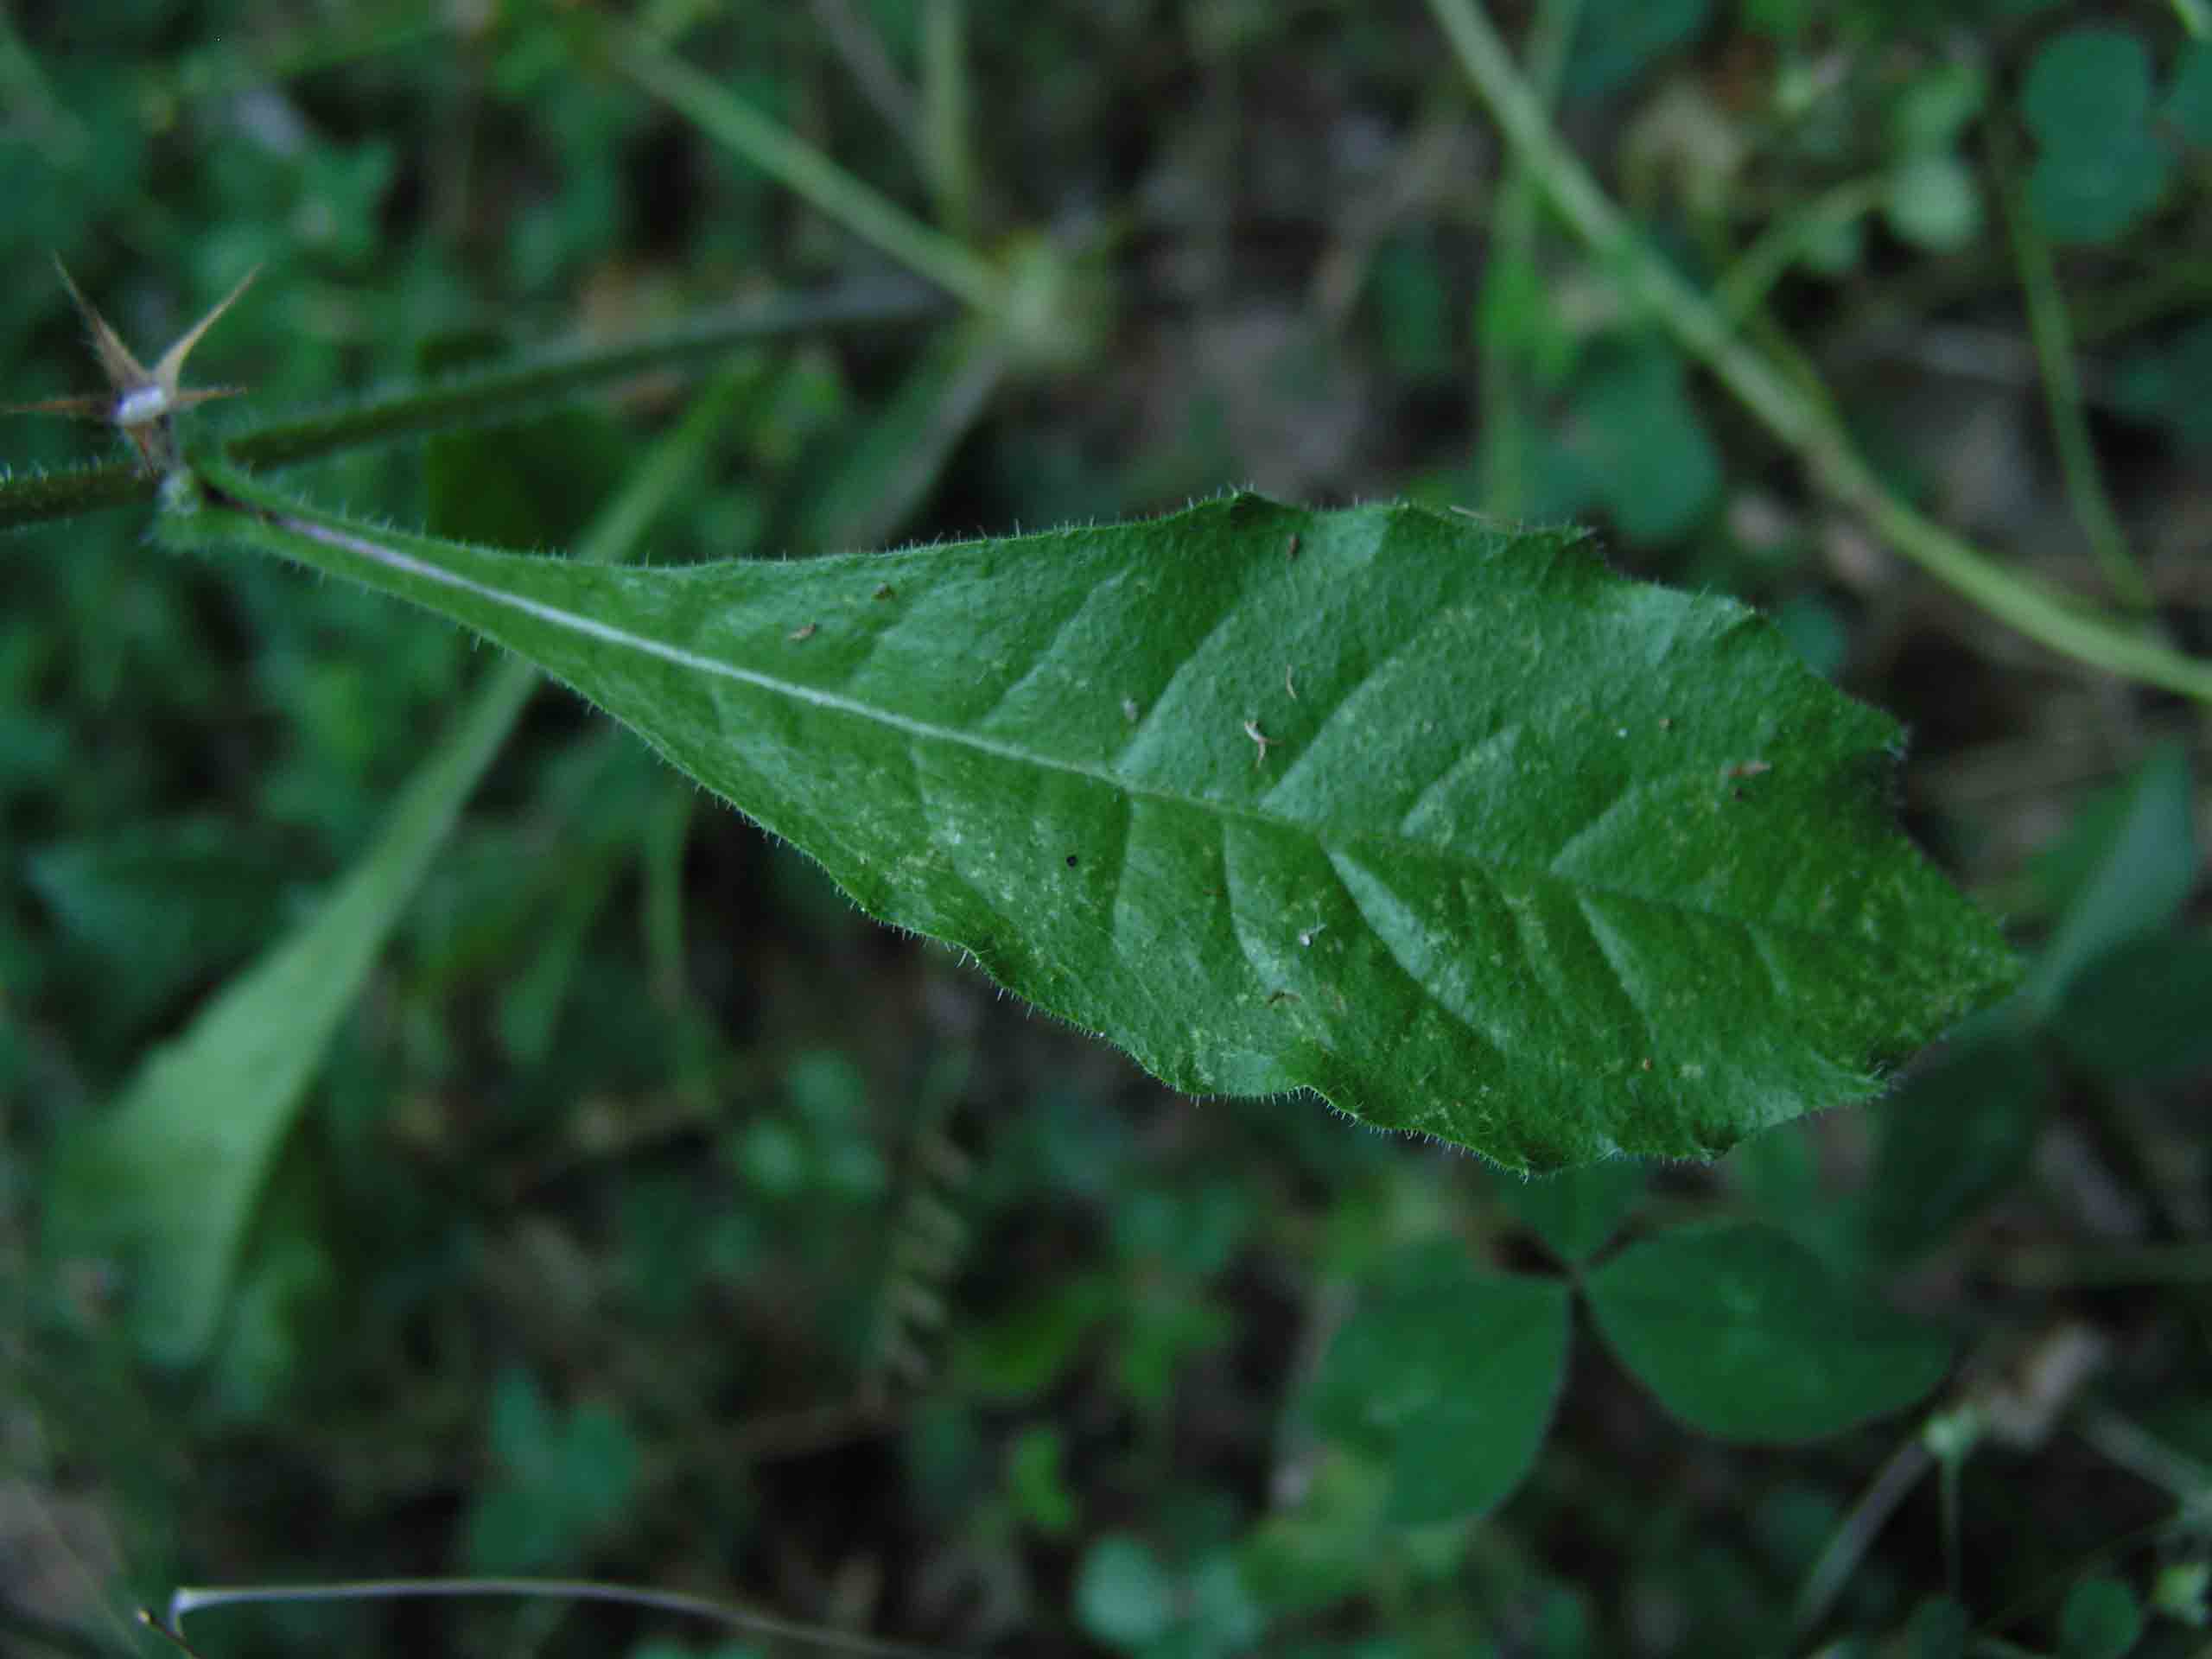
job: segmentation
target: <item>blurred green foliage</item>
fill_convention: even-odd
[[[1768,1133],[1715,1167],[1621,1168],[1528,1188],[1291,1103],[1185,1103],[988,993],[946,954],[875,935],[819,877],[556,692],[534,698],[339,1025],[253,1213],[211,1358],[184,1371],[143,1362],[108,1263],[42,1249],[55,1147],[107,1111],[139,1062],[344,880],[490,660],[419,616],[264,564],[153,555],[137,512],[90,516],[0,542],[0,1639],[29,1651],[126,1652],[114,1613],[181,1583],[540,1568],[704,1590],[805,1619],[988,1651],[1415,1657],[1839,1652],[2188,1655],[2202,1638],[2212,1376],[2206,1350],[2208,967],[2202,718],[2168,699],[2051,671],[1910,577],[1802,484],[1551,219],[1498,246],[1499,151],[1419,7],[1131,0],[1070,8],[917,0],[718,9],[655,0],[639,22],[859,178],[925,212],[923,41],[950,17],[965,59],[976,245],[1049,226],[1103,276],[1092,359],[1001,382],[957,426],[941,418],[962,343],[924,329],[780,344],[650,545],[654,562],[791,553],[1160,509],[1240,481],[1319,501],[1407,493],[1540,517],[1594,516],[1624,566],[1768,605],[1811,661],[1912,726],[1907,821],[2039,954],[2031,997],[1928,1058],[1880,1105]],[[731,298],[874,274],[880,258],[607,72],[584,6],[407,1],[362,10],[136,0],[0,18],[2,386],[17,402],[96,385],[53,253],[136,346],[168,339],[259,259],[270,269],[195,362],[253,396],[200,418],[244,423],[488,350],[645,328]],[[2177,8],[1764,1],[1642,7],[1584,1],[1561,74],[1561,126],[1683,272],[1732,294],[1904,487],[2020,563],[2074,582],[2082,556],[2052,464],[1986,158],[1989,123],[2008,124],[2076,327],[2096,453],[2154,578],[2161,630],[2205,648],[2202,464],[2212,431],[2212,52]],[[518,547],[566,546],[679,409],[682,390],[657,379],[507,426],[316,462],[317,498]],[[1898,1305],[1965,1358],[1926,1403],[2028,1426],[1967,1458],[1952,1512],[1930,1478],[1871,1529],[1850,1517],[1921,1425],[1910,1412],[1783,1452],[1732,1444],[1777,1392],[1719,1362],[1777,1301],[1800,1336],[1761,1363],[1802,1370],[1866,1310]],[[209,1612],[192,1630],[203,1654],[768,1654],[644,1615],[444,1604]],[[97,429],[9,417],[8,473],[113,458]],[[1478,363],[1529,440],[1494,500]],[[1801,1592],[1839,1540],[1859,1553],[1802,1632]],[[2054,1332],[2095,1337],[2094,1374],[2042,1365]],[[1923,1392],[1936,1364],[1919,1346],[1868,1385]],[[1744,1272],[1736,1327],[1702,1316],[1720,1268]],[[1865,1361],[1853,1350],[1796,1380],[1804,1400]],[[854,490],[903,466],[896,500]]]

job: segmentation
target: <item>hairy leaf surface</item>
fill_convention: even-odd
[[[351,523],[295,504],[225,464],[204,464],[205,493],[164,514],[172,544],[243,541],[415,601],[516,650],[629,724],[675,764],[814,858],[871,915],[964,948],[999,982],[1052,1013],[1112,1039],[1165,1083],[1196,1095],[1313,1090],[1368,1123],[1436,1135],[1517,1168],[1567,1166],[1617,1153],[1711,1156],[1756,1128],[1876,1090],[1882,1069],[2009,983],[2013,963],[1996,931],[1897,832],[1885,799],[1898,729],[1809,673],[1771,627],[1743,606],[1619,580],[1572,533],[1509,531],[1405,505],[1308,512],[1240,495],[1161,519],[872,556],[624,570],[498,553]]]

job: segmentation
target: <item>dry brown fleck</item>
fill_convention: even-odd
[[[1242,724],[1245,734],[1256,744],[1255,764],[1255,770],[1264,763],[1268,751],[1277,741],[1264,734],[1255,720],[1247,720]]]

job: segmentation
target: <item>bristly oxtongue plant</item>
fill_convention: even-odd
[[[1879,1090],[1885,1069],[2010,985],[2016,966],[1997,929],[1913,849],[1888,810],[1899,728],[1810,672],[1773,627],[1741,604],[1621,580],[1576,533],[1519,530],[1403,505],[1311,512],[1239,494],[1159,519],[874,555],[637,569],[499,552],[345,519],[291,499],[230,461],[204,457],[171,476],[157,532],[173,548],[250,544],[413,601],[507,647],[599,705],[727,802],[807,852],[872,917],[957,945],[1009,991],[1122,1047],[1161,1081],[1195,1096],[1314,1092],[1366,1124],[1429,1134],[1526,1171],[1628,1154],[1712,1157],[1756,1129]]]

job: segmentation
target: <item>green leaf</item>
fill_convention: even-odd
[[[1086,1554],[1077,1571],[1074,1592],[1077,1622],[1091,1638],[1119,1648],[1137,1648],[1164,1635],[1176,1620],[1175,1580],[1147,1544],[1135,1537],[1113,1534],[1096,1541]]]
[[[2126,30],[2083,25],[2053,36],[2039,48],[2024,79],[2020,98],[2023,117],[2039,141],[2046,146],[2083,149],[2097,146],[2114,130],[2142,124],[2152,105],[2152,79],[2150,56],[2140,39]]]
[[[502,1373],[493,1389],[487,1435],[500,1476],[480,1492],[467,1517],[467,1556],[476,1571],[512,1573],[560,1569],[580,1562],[593,1539],[619,1522],[638,1485],[641,1454],[627,1423],[605,1407],[587,1403],[561,1415],[549,1408],[527,1371],[512,1366]]]
[[[1907,1625],[1910,1659],[1963,1659],[1974,1625],[1971,1612],[1965,1605],[1951,1597],[1929,1597],[1917,1604]]]
[[[2119,130],[2096,148],[2050,149],[2038,156],[2029,175],[2028,199],[2038,221],[2056,243],[2103,244],[2119,240],[2155,207],[2164,191],[2170,163],[2167,155],[2147,126],[2139,124]]]
[[[1885,213],[1891,226],[1901,239],[1936,253],[1950,252],[1962,249],[1980,234],[1983,222],[1982,202],[1971,172],[1957,156],[1948,153],[1923,153],[1906,159],[1889,176]]]
[[[96,959],[106,1013],[120,1028],[156,1012],[200,977],[244,958],[282,923],[283,893],[267,874],[276,850],[270,841],[228,817],[207,816],[125,825],[96,840],[50,844],[28,855],[22,868],[27,884],[50,910],[60,930]]]
[[[2199,860],[2192,814],[2193,785],[2188,753],[2178,742],[2167,741],[2152,748],[2128,781],[2083,810],[2067,842],[2053,857],[2049,874],[2069,897],[2063,915],[2031,971],[2022,995],[2037,1014],[2050,1014],[2076,976],[2091,963],[2120,944],[2163,929],[2177,916],[2196,881]]]
[[[1026,1523],[1047,1538],[1063,1537],[1077,1525],[1078,1501],[1068,1485],[1065,1466],[1065,1442],[1064,1433],[1056,1425],[1040,1424],[1024,1429],[1014,1443],[1007,1458],[1006,1484],[1014,1511]]]
[[[1564,92],[1572,99],[1596,98],[1627,86],[1656,59],[1694,40],[1708,22],[1711,0],[1586,0],[1564,77]]]
[[[1653,345],[1605,354],[1579,382],[1574,397],[1569,445],[1590,468],[1599,496],[1626,539],[1643,543],[1670,541],[1688,532],[1717,499],[1723,478],[1719,457],[1685,384],[1682,361],[1672,353]]]
[[[868,556],[622,570],[506,555],[354,524],[296,505],[232,468],[209,463],[205,501],[163,517],[173,544],[250,543],[414,600],[524,653],[641,732],[666,758],[815,857],[868,912],[963,948],[1017,995],[1123,1046],[1152,1073],[1187,1093],[1263,1095],[1307,1086],[1370,1123],[1438,1135],[1515,1167],[1555,1166],[1617,1154],[1713,1155],[1752,1128],[1876,1089],[1880,1070],[2003,988],[2013,969],[1998,932],[1911,849],[1885,808],[1896,726],[1808,674],[1776,632],[1739,605],[1624,582],[1567,533],[1509,533],[1409,506],[1308,513],[1240,496],[1160,520]]]
[[[2114,240],[2154,206],[2164,189],[2170,160],[2149,124],[2152,87],[2149,54],[2140,41],[2126,31],[2083,26],[2055,36],[2040,48],[2023,83],[2020,108],[2038,141],[2040,152],[2029,180],[2028,195],[2038,218],[2056,240],[2091,243]]]
[[[1635,1243],[1587,1275],[1584,1287],[1599,1331],[1624,1366],[1647,1383],[1669,1412],[1699,1431],[1732,1440],[1780,1443],[1821,1438],[1910,1405],[1935,1388],[1948,1363],[1948,1345],[1838,1281],[1805,1248],[1776,1230],[1755,1224],[1723,1223],[1677,1229]]]
[[[1478,1273],[1456,1243],[1426,1245],[1395,1260],[1333,1339],[1315,1380],[1312,1407],[1314,1425],[1325,1434],[1387,1464],[1394,1475],[1388,1514],[1394,1522],[1415,1524],[1481,1516],[1503,1500],[1534,1467],[1565,1372],[1569,1336],[1569,1293],[1556,1281]]]
[[[2122,1659],[2143,1637],[2145,1621],[2141,1608],[2131,1588],[2112,1578],[2094,1577],[2078,1582],[2069,1593],[2061,1611],[2059,1651],[2062,1659]]]
[[[48,1248],[52,1255],[114,1257],[126,1274],[129,1327],[143,1351],[162,1363],[184,1364],[200,1357],[217,1327],[241,1246],[270,1165],[293,1123],[327,1048],[428,866],[537,682],[524,665],[507,664],[493,674],[429,760],[410,779],[377,842],[321,909],[225,988],[180,1037],[147,1057],[113,1109],[65,1141],[56,1153],[48,1190]],[[644,528],[651,505],[666,500],[726,416],[740,383],[725,380],[658,448],[586,538],[588,553],[604,558],[625,554]]]
[[[1617,1160],[1541,1178],[1525,1179],[1499,1172],[1492,1184],[1503,1202],[1563,1262],[1574,1263],[1587,1259],[1609,1241],[1641,1198],[1647,1182],[1646,1170],[1633,1161]]]
[[[2212,41],[2195,40],[2183,48],[2159,112],[2191,145],[2212,149]]]
[[[398,914],[533,685],[525,672],[499,671],[403,792],[377,844],[310,920],[227,987],[179,1039],[152,1052],[112,1110],[65,1141],[57,1153],[48,1186],[48,1250],[58,1256],[114,1257],[129,1283],[128,1324],[143,1351],[162,1363],[184,1364],[202,1355],[220,1317],[235,1262],[267,1172],[339,1023],[353,1004]]]
[[[1345,1452],[1319,1459],[1310,1485],[1294,1507],[1279,1506],[1270,1510],[1245,1541],[1239,1554],[1244,1579],[1262,1604],[1281,1617],[1314,1614],[1358,1592],[1386,1536],[1386,1516],[1393,1484],[1389,1470],[1372,1459]]]
[[[1943,154],[1956,146],[1972,122],[1983,113],[1988,100],[1988,73],[1982,59],[1972,55],[1923,63],[1898,93],[1889,114],[1892,150],[1901,160],[1916,155]]]
[[[2140,939],[2110,950],[2087,968],[2071,986],[2051,1021],[2053,1033],[2075,1063],[2109,1079],[2158,1083],[2212,1068],[2212,1021],[2204,1017],[2212,1006],[2212,939],[2201,933]]]
[[[2127,358],[2120,365],[2113,385],[2115,405],[2126,414],[2167,427],[2183,446],[2196,448],[2212,448],[2212,317],[2203,318]]]
[[[1972,1022],[1924,1065],[1916,1069],[1898,1092],[1873,1109],[1881,1135],[1876,1160],[1858,1217],[1859,1237],[1878,1255],[1902,1258],[1940,1245],[1955,1226],[1992,1201],[2024,1172],[2052,1082],[2051,1072],[2027,1029],[2001,1011]]]

